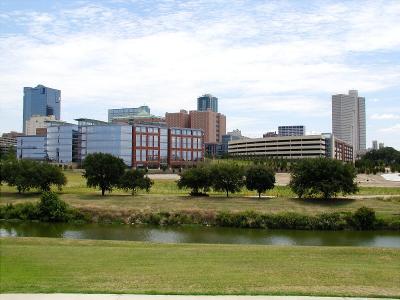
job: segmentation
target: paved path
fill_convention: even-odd
[[[3,300],[154,300],[226,300],[287,300],[285,299],[294,300],[327,300],[350,299],[354,300],[369,299],[379,299],[377,298],[362,298],[328,297],[319,297],[297,296],[186,296],[164,295],[129,295],[107,294],[0,294],[0,299]]]

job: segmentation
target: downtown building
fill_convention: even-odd
[[[301,125],[291,125],[287,126],[278,126],[278,136],[302,136],[306,135],[306,133],[305,126]]]
[[[27,135],[27,123],[33,116],[37,117],[40,116],[44,117],[53,116],[56,120],[60,120],[61,98],[61,91],[56,89],[49,88],[42,85],[39,85],[33,88],[31,87],[24,87],[23,106],[23,132]]]
[[[358,90],[350,90],[348,94],[338,94],[332,96],[332,132],[336,137],[353,146],[354,152],[354,160],[357,155],[364,153],[366,150],[366,115],[365,98],[358,96]]]
[[[197,111],[206,111],[210,110],[217,113],[218,111],[218,98],[210,94],[205,94],[202,96],[198,97],[197,102]]]
[[[251,138],[228,141],[228,155],[251,158],[265,158],[288,159],[314,158],[321,157],[326,157],[336,159],[347,162],[353,162],[353,147],[344,141],[336,138],[331,134],[322,134],[318,135],[291,136],[283,137],[270,137],[250,139]]]
[[[25,159],[44,160],[61,164],[81,164],[88,154],[97,153],[108,153],[121,158],[128,167],[145,167],[149,168],[174,167],[181,167],[194,165],[204,160],[204,134],[202,130],[181,128],[167,128],[163,126],[136,124],[132,125],[126,124],[113,124],[91,119],[82,118],[76,119],[78,125],[74,124],[48,121],[47,126],[46,136],[25,136],[17,137],[17,154],[19,159]]]
[[[226,133],[226,118],[223,114],[215,112],[209,109],[205,111],[190,111],[189,113],[185,110],[180,110],[180,112],[174,113],[167,113],[165,118],[167,127],[170,128],[178,127],[192,129],[201,129],[204,133],[205,152],[210,155],[216,155],[219,151],[221,145],[223,141],[223,137]]]
[[[146,116],[146,117],[150,116],[150,108],[147,106],[139,106],[141,107],[131,108],[130,108],[108,109],[108,122],[111,123],[120,119],[125,119],[134,118],[140,116]]]

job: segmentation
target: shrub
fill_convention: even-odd
[[[38,214],[39,220],[47,222],[60,222],[67,221],[68,210],[67,205],[64,201],[60,200],[57,194],[53,192],[44,192],[41,197],[38,206]]]
[[[377,220],[376,217],[375,212],[373,209],[365,207],[361,207],[353,214],[351,220],[352,225],[357,229],[362,230],[371,230],[375,228],[375,224]]]
[[[19,203],[14,205],[12,204],[8,204],[4,206],[0,206],[0,219],[11,219],[30,220],[34,220],[38,219],[38,214],[39,216],[37,205],[36,205],[32,203]]]

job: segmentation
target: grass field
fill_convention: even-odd
[[[40,238],[2,238],[1,243],[1,292],[17,292],[52,293],[56,292],[105,293],[200,294],[259,294],[361,296],[381,296],[400,297],[400,287],[398,280],[400,276],[400,249],[337,247],[293,247],[189,244],[157,244],[134,242],[48,239]]]
[[[174,180],[156,180],[150,193],[140,192],[137,196],[132,196],[128,193],[120,190],[116,190],[102,198],[100,191],[86,187],[86,182],[79,172],[66,172],[68,183],[60,194],[61,198],[75,207],[90,209],[106,210],[112,212],[118,212],[132,210],[170,211],[195,209],[219,211],[239,211],[252,210],[260,212],[277,212],[288,211],[309,214],[337,211],[354,211],[363,205],[374,209],[380,217],[388,217],[400,214],[400,197],[396,196],[386,198],[380,197],[367,198],[371,195],[400,195],[400,188],[362,187],[360,193],[360,199],[336,199],[328,201],[316,199],[296,199],[287,186],[278,186],[268,193],[277,198],[263,199],[245,197],[256,194],[245,190],[238,194],[234,194],[230,198],[226,198],[223,193],[210,193],[210,197],[188,197],[188,190],[179,190]],[[38,201],[40,194],[36,192],[31,192],[19,195],[13,187],[1,186],[0,204]]]

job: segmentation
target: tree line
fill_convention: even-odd
[[[256,191],[259,197],[268,190],[273,189],[275,185],[275,172],[270,165],[260,162],[246,166],[242,166],[234,162],[228,162],[213,164],[201,164],[192,168],[186,169],[181,173],[177,184],[180,189],[186,188],[191,190],[190,195],[195,196],[206,195],[211,190],[225,193],[228,198],[231,193],[240,192],[245,186],[248,190]],[[312,158],[295,161],[291,165],[291,180],[289,186],[298,197],[322,197],[326,199],[334,197],[338,194],[351,194],[357,192],[358,188],[355,182],[357,170],[350,164],[346,164],[340,161],[326,158]],[[103,196],[115,188],[123,189],[134,194],[139,190],[149,191],[153,184],[152,180],[146,176],[146,171],[141,169],[127,169],[123,160],[110,154],[94,153],[87,156],[83,163],[84,173],[88,187],[99,188]],[[18,192],[25,192],[32,188],[36,188],[42,191],[50,191],[51,185],[56,185],[59,189],[66,184],[66,177],[59,167],[51,164],[25,160],[13,160],[1,161],[1,182],[5,182],[12,186],[16,186]]]
[[[211,189],[225,192],[227,197],[232,193],[241,191],[244,186],[249,190],[256,191],[259,197],[268,190],[274,188],[275,182],[275,171],[268,165],[261,162],[245,167],[239,165],[235,163],[224,162],[212,165],[201,165],[194,168],[185,170],[178,181],[178,187],[191,189],[191,195],[206,195]],[[303,159],[293,163],[291,167],[291,180],[289,185],[292,191],[300,197],[322,197],[326,199],[334,197],[339,193],[346,194],[351,194],[357,192],[358,188],[355,181],[356,175],[356,171],[353,166],[336,160],[324,158]]]
[[[6,183],[10,186],[15,186],[19,193],[25,192],[31,189],[37,189],[43,191],[50,191],[52,185],[56,185],[60,190],[67,182],[66,177],[59,167],[45,162],[39,162],[28,160],[23,160],[10,159],[0,161],[0,182]]]
[[[390,172],[400,172],[400,152],[395,149],[391,147],[385,147],[381,149],[373,150],[369,151],[358,160],[355,163],[358,173],[374,174],[379,173],[385,173],[386,168],[390,168]]]

